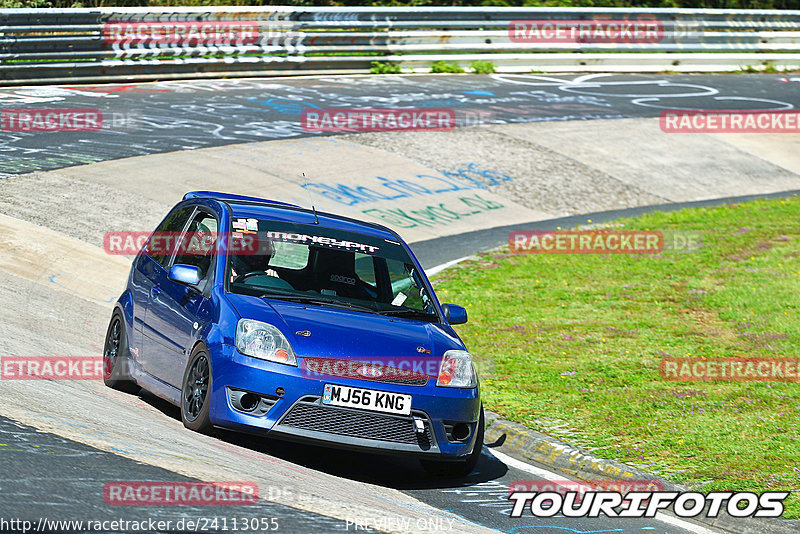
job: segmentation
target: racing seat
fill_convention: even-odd
[[[311,266],[316,288],[320,293],[324,291],[335,291],[336,296],[356,299],[373,300],[363,287],[361,281],[355,271],[355,254],[351,252],[313,247],[314,254]]]

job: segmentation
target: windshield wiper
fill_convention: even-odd
[[[424,311],[410,308],[398,308],[400,309],[380,310],[378,313],[389,316],[408,317],[414,317],[426,319],[426,320],[437,319],[436,315]]]
[[[347,301],[341,301],[333,299],[326,299],[320,296],[288,294],[273,292],[263,293],[262,297],[281,299],[296,302],[323,305],[328,305],[336,307],[342,307],[370,313],[377,313],[376,309],[366,306],[357,304]]]

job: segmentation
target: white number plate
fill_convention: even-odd
[[[323,404],[329,405],[350,407],[396,414],[409,415],[411,411],[412,396],[410,395],[378,391],[352,387],[326,384],[324,388]]]

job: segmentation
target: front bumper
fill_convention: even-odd
[[[480,409],[479,388],[463,389],[437,387],[432,377],[424,387],[349,378],[305,376],[300,368],[261,360],[243,355],[230,345],[221,345],[211,350],[212,371],[211,422],[217,426],[282,439],[306,442],[320,445],[379,453],[413,455],[456,460],[472,453]],[[322,404],[321,398],[326,383],[408,394],[412,396],[411,416],[405,416]],[[468,437],[454,440],[451,431],[454,422],[464,422],[471,428]],[[244,412],[240,400],[246,392],[260,399],[252,411]]]

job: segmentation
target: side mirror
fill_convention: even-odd
[[[189,285],[196,285],[200,280],[200,272],[198,267],[182,264],[177,264],[172,266],[168,274],[168,278],[177,282]]]
[[[467,322],[468,318],[466,309],[460,306],[453,304],[443,304],[442,307],[445,317],[450,324],[463,324]]]

